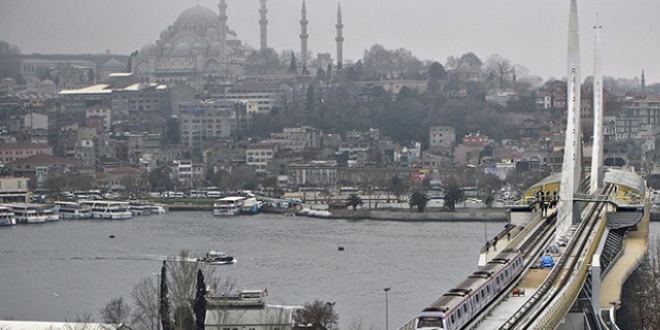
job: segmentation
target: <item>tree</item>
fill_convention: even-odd
[[[400,197],[405,191],[405,185],[402,179],[397,175],[395,175],[390,180],[388,185],[388,189],[392,194],[396,196],[397,200],[397,203],[400,199]]]
[[[657,306],[660,306],[660,240],[656,238],[650,242],[645,258],[640,265],[626,282],[622,290],[622,301],[621,308],[617,313],[617,319],[622,324],[626,324],[632,329],[641,329],[656,330],[660,329],[660,311]]]
[[[291,54],[291,58],[288,72],[293,74],[297,74],[297,66],[294,52],[292,50]]]
[[[197,284],[195,300],[194,306],[195,322],[197,330],[204,330],[206,317],[206,286],[203,273],[201,269],[198,269],[197,276]]]
[[[413,193],[410,197],[408,202],[411,208],[416,207],[417,207],[418,212],[423,212],[429,200],[428,196],[426,194],[419,192],[413,192]]]
[[[354,193],[355,194],[350,194],[348,198],[347,199],[347,205],[354,208],[352,209],[355,211],[357,210],[355,209],[359,206],[363,205],[363,201],[361,199],[359,195]]]
[[[157,330],[160,328],[159,313],[159,289],[154,281],[150,278],[145,278],[133,286],[131,296],[134,306],[131,321],[132,326],[136,329],[145,330]]]
[[[160,309],[159,316],[161,325],[163,330],[172,330],[170,318],[170,305],[168,296],[168,292],[167,269],[167,264],[164,260],[161,270],[160,289]]]
[[[109,303],[108,303],[100,310],[100,314],[103,322],[114,325],[118,329],[119,325],[126,324],[126,320],[129,318],[131,311],[131,307],[126,303],[124,301],[122,297],[112,299]]]
[[[334,303],[325,302],[317,300],[312,303],[305,303],[303,308],[296,310],[293,316],[293,320],[296,325],[311,326],[311,330],[337,330],[339,317],[334,310]]]
[[[152,191],[158,191],[169,190],[173,188],[173,183],[166,168],[156,168],[149,173],[148,180]]]
[[[460,186],[452,183],[452,184],[448,185],[445,192],[444,200],[445,206],[448,210],[453,211],[455,210],[455,205],[463,201],[464,199],[464,194]]]
[[[279,55],[271,48],[269,48],[262,51],[255,51],[247,56],[245,66],[247,74],[256,75],[268,75],[273,73],[281,67],[281,63]]]
[[[443,66],[438,62],[433,62],[428,68],[428,83],[427,88],[428,92],[432,95],[437,95],[440,91],[442,86],[441,82],[447,80],[448,75]]]
[[[505,88],[505,83],[508,78],[513,72],[513,67],[509,60],[505,58],[498,54],[492,54],[487,58],[486,63],[486,72],[489,74],[493,74],[498,80],[498,87],[501,89]]]

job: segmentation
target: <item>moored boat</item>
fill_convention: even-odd
[[[71,201],[54,201],[55,205],[59,208],[59,215],[61,219],[88,219],[92,217],[91,211],[91,207],[87,205],[83,205],[77,202]]]
[[[217,200],[213,206],[213,216],[225,216],[238,215],[244,202],[246,198],[239,196],[229,196]]]
[[[132,215],[128,202],[112,201],[91,200],[87,201],[80,201],[81,205],[86,205],[91,207],[92,218],[107,219],[113,220],[118,219],[130,219]]]
[[[60,218],[59,213],[59,208],[54,204],[47,204],[49,205],[44,205],[43,212],[46,217],[46,222],[52,222],[59,221]]]
[[[44,212],[44,205],[40,204],[22,203],[18,203],[14,204],[6,204],[13,211],[15,219],[17,224],[25,224],[46,223],[47,216]]]
[[[248,198],[243,201],[243,205],[241,207],[241,213],[246,214],[255,214],[259,212],[263,204],[263,203],[255,198]]]
[[[0,206],[0,227],[4,227],[13,226],[17,223],[15,219],[14,214],[11,208],[4,206]]]

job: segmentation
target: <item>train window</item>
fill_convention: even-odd
[[[485,296],[485,294],[483,290],[481,292],[481,297],[484,298]]]
[[[452,324],[455,323],[455,318],[453,314],[452,314],[450,319]]]
[[[468,309],[467,305],[466,303],[463,307],[463,310],[466,314]]]
[[[490,294],[490,286],[487,286],[486,289],[488,294]]]
[[[496,279],[496,284],[500,285],[498,284],[500,284],[500,280],[499,275]]]
[[[461,318],[462,316],[461,310],[459,309],[457,310],[458,318]]]
[[[477,303],[481,302],[480,301],[479,295],[477,295],[479,294],[475,295]]]
[[[505,276],[508,277],[509,277],[509,272],[507,268],[505,271]]]

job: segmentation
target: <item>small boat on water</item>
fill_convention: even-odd
[[[234,257],[226,255],[225,253],[218,251],[209,251],[204,258],[200,259],[199,261],[213,265],[219,265],[232,264],[236,262],[236,260]]]
[[[129,201],[130,210],[133,216],[136,216],[151,215],[152,213],[151,205],[145,202],[137,200],[133,200]]]
[[[11,208],[4,206],[0,206],[0,227],[5,227],[12,226],[16,225],[16,221],[14,217],[14,214]]]
[[[111,201],[93,200],[88,200],[84,201],[80,201],[81,205],[85,205],[91,207],[92,211],[91,212],[93,218],[108,219],[112,220],[119,219],[130,219],[132,216],[128,202]]]
[[[44,205],[43,212],[46,217],[46,222],[52,222],[59,221],[60,217],[59,213],[59,209],[57,205],[51,204],[47,204],[49,205]]]
[[[161,214],[165,214],[169,213],[169,212],[168,208],[164,205],[160,204],[153,204],[148,206],[151,212],[151,214],[159,215]]]

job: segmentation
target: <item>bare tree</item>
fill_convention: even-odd
[[[126,303],[124,301],[122,297],[114,298],[101,309],[100,312],[101,317],[104,323],[112,324],[116,329],[121,325],[126,323],[126,319],[127,320],[131,313],[131,307]]]
[[[93,318],[92,320],[91,314],[84,314],[81,316],[77,316],[75,322],[70,322],[65,320],[64,330],[100,330],[94,323]]]
[[[368,327],[366,325],[362,317],[361,316],[358,320],[354,318],[349,326],[348,330],[375,330],[375,327],[372,325]]]
[[[295,324],[311,326],[312,330],[337,330],[339,317],[337,313],[334,310],[334,303],[319,301],[321,300],[317,300],[312,303],[305,303],[302,309],[296,310],[293,317]]]
[[[131,297],[134,305],[131,323],[135,329],[142,330],[159,330],[159,312],[158,295],[159,289],[156,282],[150,278],[145,278],[135,285],[131,294]]]
[[[660,239],[655,239],[649,246],[645,260],[629,279],[624,287],[624,301],[622,309],[617,315],[619,319],[625,319],[632,329],[655,330],[660,329],[660,295]],[[623,314],[620,318],[618,314]]]

